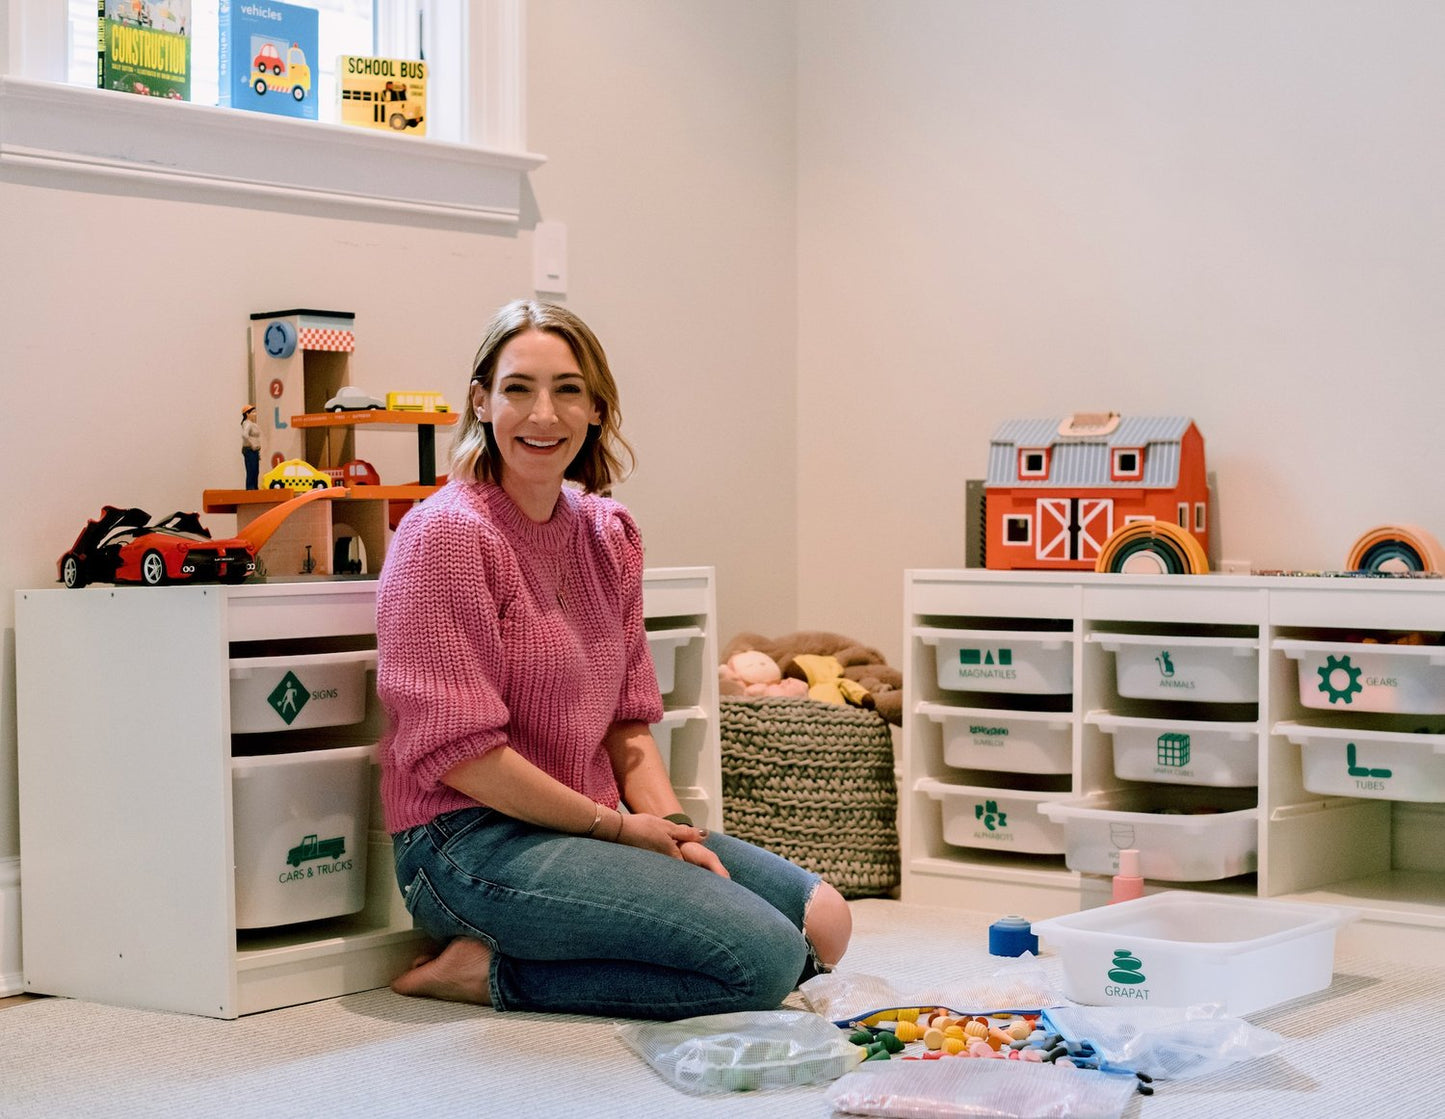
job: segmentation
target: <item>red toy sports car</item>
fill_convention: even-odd
[[[242,581],[256,570],[256,547],[248,540],[240,538],[213,540],[196,513],[175,513],[152,524],[146,511],[137,508],[121,509],[106,505],[98,518],[88,522],[70,549],[58,561],[59,580],[69,587],[80,587],[92,582],[132,582],[153,586],[172,581]]]

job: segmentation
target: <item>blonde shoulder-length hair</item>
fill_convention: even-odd
[[[603,349],[590,328],[570,310],[555,304],[530,300],[517,300],[502,307],[490,321],[474,359],[466,404],[451,452],[451,476],[500,483],[503,464],[490,424],[479,419],[475,402],[477,392],[489,393],[493,386],[498,357],[503,347],[517,335],[534,330],[552,334],[562,339],[573,353],[601,422],[590,426],[584,445],[567,469],[565,476],[588,492],[606,493],[614,482],[623,480],[635,464],[634,452],[620,434],[621,417],[618,390]]]

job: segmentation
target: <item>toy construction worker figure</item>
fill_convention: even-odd
[[[249,404],[242,408],[241,422],[242,454],[245,466],[245,490],[258,490],[259,470],[260,430],[255,421],[255,406]]]

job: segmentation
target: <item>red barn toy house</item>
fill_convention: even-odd
[[[1207,554],[1209,514],[1203,438],[1191,420],[1183,417],[1122,417],[1116,413],[1081,413],[1059,418],[1005,421],[992,434],[985,490],[985,565],[991,569],[1093,569],[1105,543],[1116,530],[1133,521],[1164,520],[1192,533]]]

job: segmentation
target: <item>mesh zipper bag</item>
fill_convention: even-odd
[[[702,1016],[671,1022],[628,1023],[617,1027],[620,1038],[664,1079],[681,1091],[697,1094],[763,1090],[832,1081],[860,1063],[864,1050],[850,1042],[843,1031],[818,1015],[803,1011],[779,1010]]]

